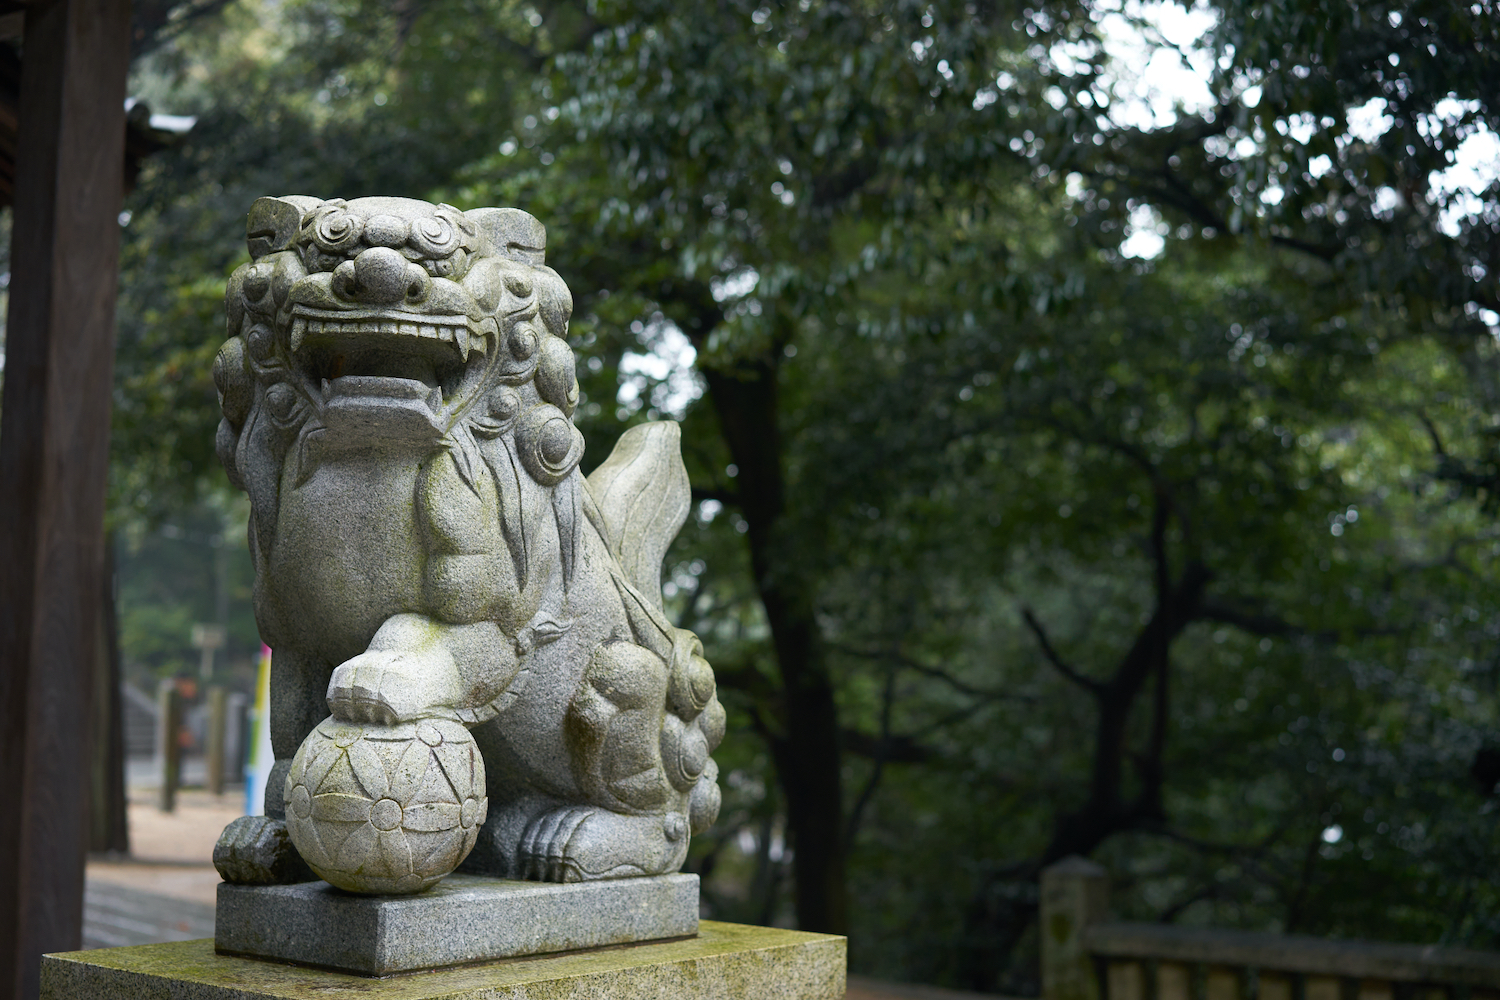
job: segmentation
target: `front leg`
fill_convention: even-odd
[[[520,669],[514,643],[492,621],[460,625],[447,624],[419,614],[405,613],[390,617],[375,634],[366,651],[335,668],[327,690],[327,703],[334,716],[343,720],[388,725],[425,718],[447,718],[462,722],[469,721],[476,712],[503,695]]]

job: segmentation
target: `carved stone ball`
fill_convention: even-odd
[[[432,719],[389,726],[353,723],[330,718],[315,727],[296,753],[285,784],[286,825],[294,846],[317,875],[341,889],[365,894],[408,894],[423,891],[456,868],[472,849],[487,813],[483,760],[469,732],[458,722]]]

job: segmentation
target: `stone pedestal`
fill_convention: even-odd
[[[696,937],[520,959],[377,979],[216,953],[210,940],[45,955],[41,972],[41,1000],[260,1000],[265,997],[286,1000],[584,1000],[838,1000],[845,994],[846,939],[835,936],[703,921]]]
[[[698,875],[682,874],[565,884],[507,880],[459,874],[422,893],[410,896],[368,896],[346,893],[322,881],[280,886],[219,885],[215,943],[218,952],[293,962],[376,977],[502,959],[689,936],[698,933]]]

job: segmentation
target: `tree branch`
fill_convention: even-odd
[[[742,663],[738,664],[715,664],[713,668],[717,686],[742,692],[754,699],[770,704],[774,704],[779,692],[772,682],[765,678],[752,664]]]
[[[1196,619],[1230,625],[1251,634],[1265,636],[1297,636],[1311,638],[1326,642],[1336,642],[1342,633],[1332,629],[1315,630],[1303,627],[1272,616],[1241,611],[1220,603],[1206,601],[1198,607]],[[1388,636],[1401,634],[1402,630],[1397,628],[1346,629],[1344,634],[1366,637]],[[1463,571],[1463,567],[1445,560],[1428,566],[1415,566],[1407,568],[1420,569],[1448,566]]]
[[[1103,684],[1079,672],[1065,662],[1053,647],[1043,627],[1029,607],[1022,607],[1022,618],[1033,633],[1046,659],[1067,679],[1096,695],[1102,692]]]
[[[938,667],[934,667],[892,649],[870,650],[831,642],[828,648],[845,654],[875,661],[895,663],[921,674],[941,681],[961,693],[988,701],[1009,700],[1032,702],[1037,699],[1028,695],[989,690],[973,686]]]
[[[913,735],[886,733],[879,736],[848,728],[841,730],[845,750],[852,754],[872,760],[883,760],[889,763],[910,764],[927,763],[938,755],[931,748],[921,743]]]
[[[1439,458],[1446,458],[1447,454],[1443,445],[1441,437],[1437,428],[1433,422],[1424,411],[1419,409],[1416,414],[1418,418],[1428,432],[1434,451]]]
[[[882,697],[881,716],[881,735],[871,773],[850,812],[846,826],[844,844],[852,844],[865,811],[883,775],[886,759],[882,752],[889,742],[891,734],[891,720],[895,695],[896,669],[887,669]]]
[[[1308,634],[1305,630],[1281,619],[1266,615],[1242,612],[1223,604],[1206,600],[1198,609],[1198,617],[1202,620],[1231,625],[1242,630],[1256,635],[1269,636],[1276,636]]]

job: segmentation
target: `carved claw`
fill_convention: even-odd
[[[532,821],[522,838],[515,862],[519,878],[539,881],[568,882],[659,874],[679,868],[685,856],[688,840],[687,818],[680,814],[629,816],[591,807],[562,807],[545,813]]]
[[[555,809],[532,823],[523,840],[519,857],[523,879],[556,882],[575,882],[583,880],[584,872],[565,854],[569,841],[578,828],[595,810],[585,807]]]
[[[290,840],[285,823],[265,816],[245,816],[232,821],[223,831],[213,850],[213,863],[224,881],[237,884],[261,885],[288,884],[318,880]]]
[[[451,653],[439,647],[429,647],[418,652],[385,649],[368,651],[345,662],[333,671],[327,694],[329,709],[335,717],[347,721],[387,725],[424,718],[456,718],[454,708],[461,703],[462,695],[457,668]]]

